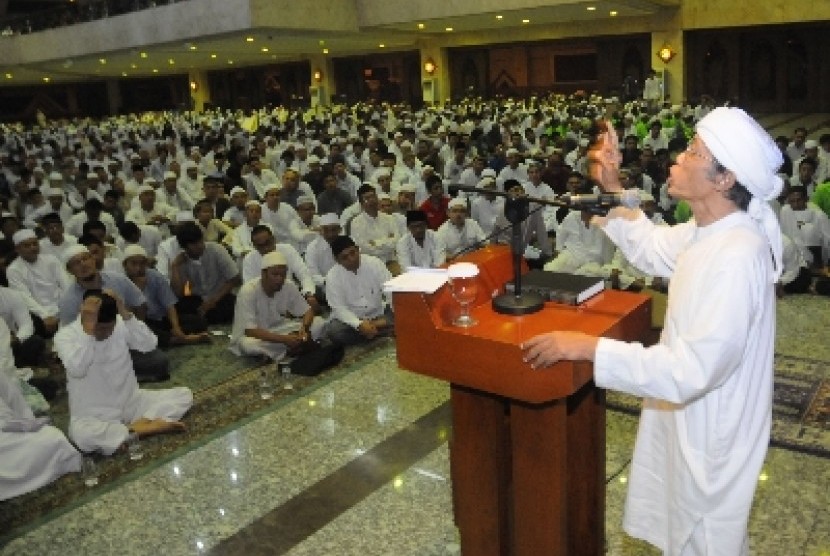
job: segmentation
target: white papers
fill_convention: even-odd
[[[384,283],[384,292],[414,292],[433,293],[445,283],[446,283],[448,278],[446,269],[423,268],[409,267],[404,273]]]

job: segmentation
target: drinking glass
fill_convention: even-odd
[[[448,279],[451,295],[459,304],[461,308],[461,314],[453,321],[453,325],[461,327],[470,327],[476,325],[478,321],[470,315],[470,306],[476,299],[478,292],[478,284],[477,277],[479,273],[478,267],[472,263],[464,262],[450,265],[448,268]]]
[[[280,374],[283,384],[283,390],[294,390],[293,380],[291,368],[291,361],[281,360],[278,364]]]
[[[91,488],[99,484],[99,478],[98,469],[94,459],[91,455],[84,455],[82,459],[81,474],[84,485]]]
[[[271,369],[267,367],[261,369],[259,376],[258,386],[261,399],[267,400],[272,398],[274,391],[274,383]]]
[[[144,454],[143,453],[141,442],[137,433],[133,432],[128,435],[127,440],[127,448],[130,460],[136,461],[142,459]]]

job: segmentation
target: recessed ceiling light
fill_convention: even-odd
[[[324,46],[325,44],[325,40],[319,40],[318,42],[319,46]]]
[[[523,19],[522,22],[524,24],[529,24],[530,22],[530,20],[528,19]]]
[[[122,77],[127,77],[128,73],[127,75],[127,72],[123,72],[121,73]]]
[[[595,11],[596,9],[596,7],[594,6],[587,6],[586,9],[588,11]]]
[[[134,63],[130,65],[131,69],[137,69],[138,66]]]
[[[156,68],[153,68],[152,71],[152,73],[157,73],[160,71]]]
[[[417,26],[418,29],[423,29],[425,28],[425,24],[423,23],[418,23]]]
[[[107,63],[107,60],[104,58],[100,58],[99,61],[101,65],[102,63],[102,65]]]
[[[380,49],[381,48],[385,48],[385,44],[382,43],[378,45]]]
[[[146,52],[141,52],[140,55],[141,58],[146,58],[148,57],[148,53]]]
[[[254,42],[254,40],[255,40],[253,36],[249,36],[245,38],[246,42]]]
[[[197,46],[195,45],[190,45],[189,48],[192,52],[193,51],[197,50]]]
[[[262,46],[261,51],[265,53],[269,52],[269,48],[267,47],[263,47]]]
[[[612,17],[614,17],[618,15],[618,12],[616,11],[610,11],[609,15]]]
[[[217,58],[217,54],[215,53],[211,53],[210,56],[211,59],[213,59]]]
[[[452,32],[454,30],[453,27],[447,27],[446,26],[445,31],[450,32]]]
[[[226,62],[230,65],[233,65],[234,63],[234,61],[232,60],[228,60],[228,62]]]
[[[51,81],[50,77],[43,77],[42,80],[47,83]]]
[[[5,75],[6,79],[11,79],[13,78],[13,74],[11,73],[6,73]]]
[[[329,49],[327,48],[323,48],[322,53],[325,54],[329,54]]]
[[[171,58],[167,60],[169,65],[173,65],[175,64],[175,60]]]
[[[495,16],[497,20],[501,20],[503,19],[503,15],[497,15]]]

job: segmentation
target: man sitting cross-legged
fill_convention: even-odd
[[[56,349],[66,369],[70,413],[69,436],[83,452],[99,451],[108,456],[123,445],[131,433],[136,433],[139,437],[185,430],[184,424],[178,421],[192,406],[192,392],[185,387],[149,391],[139,389],[129,350],[148,352],[156,348],[157,339],[147,326],[132,313],[113,290],[86,292],[78,317],[69,324],[61,327],[55,338]]]
[[[236,302],[230,349],[238,355],[264,355],[275,361],[301,350],[310,340],[317,340],[321,337],[324,326],[323,318],[314,316],[314,311],[293,282],[286,279],[288,272],[287,260],[281,252],[274,250],[262,256],[260,277],[248,281],[240,288]]]

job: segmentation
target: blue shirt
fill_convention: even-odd
[[[147,305],[147,313],[146,318],[149,320],[161,320],[165,318],[169,308],[177,303],[178,299],[174,293],[168,281],[155,269],[148,268],[146,271],[146,282],[143,292]]]
[[[145,297],[139,288],[129,280],[126,276],[106,271],[100,271],[101,281],[101,289],[111,289],[121,297],[126,307],[134,309],[146,303]],[[61,297],[59,303],[60,326],[70,324],[79,314],[80,308],[85,290],[76,280]]]

